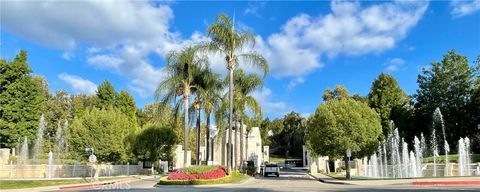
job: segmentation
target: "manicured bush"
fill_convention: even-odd
[[[197,174],[205,172],[214,170],[220,168],[227,169],[223,166],[219,166],[212,165],[208,166],[193,166],[185,168],[179,169],[185,173],[190,174]]]

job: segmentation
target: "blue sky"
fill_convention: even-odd
[[[257,36],[257,45],[246,49],[258,51],[266,57],[270,64],[271,71],[266,78],[265,86],[253,93],[264,109],[265,115],[271,118],[280,117],[293,110],[306,116],[314,111],[321,101],[321,95],[326,88],[341,85],[346,86],[351,93],[368,94],[372,80],[382,72],[388,72],[397,78],[401,87],[409,94],[413,94],[417,88],[416,80],[421,68],[441,59],[442,55],[453,48],[473,61],[480,53],[480,1],[408,1],[400,2],[370,1],[366,2],[324,1],[289,2],[283,1],[207,2],[177,1],[162,2],[142,1],[120,1],[116,2],[102,1],[29,1],[25,2],[1,1],[1,36],[0,57],[11,60],[21,48],[29,52],[29,62],[35,74],[43,76],[48,80],[51,91],[65,89],[72,93],[92,94],[104,79],[111,81],[117,90],[125,89],[134,95],[139,107],[154,101],[153,94],[155,87],[166,75],[163,71],[164,55],[169,51],[178,49],[185,45],[206,40],[205,33],[207,26],[213,22],[218,13],[235,14],[236,27],[243,30],[252,30]],[[225,75],[226,71],[221,55],[211,55],[211,66],[214,71]],[[251,67],[245,66],[246,71],[254,71]]]

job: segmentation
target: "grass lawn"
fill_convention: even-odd
[[[449,162],[458,162],[458,154],[448,154]],[[471,157],[471,163],[480,162],[480,154],[472,154]],[[445,161],[445,155],[439,155],[441,156],[437,157],[437,163],[444,163]],[[426,157],[425,159],[424,157],[424,162],[433,163],[433,157]]]
[[[326,175],[335,179],[341,180],[345,180],[346,178],[346,177],[339,173],[331,173]]]
[[[90,183],[90,179],[78,179],[76,180],[0,180],[0,190],[7,189],[16,189],[25,188],[42,187],[49,186],[62,185],[77,184],[81,184]],[[115,180],[116,179],[127,178],[125,177],[111,177],[109,178],[99,178],[99,181]]]

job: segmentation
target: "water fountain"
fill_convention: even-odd
[[[406,142],[404,142],[403,138],[401,139],[402,143],[402,163],[401,167],[402,171],[402,175],[404,178],[409,176],[409,168],[408,170],[409,164],[409,159],[408,146]]]
[[[437,107],[434,111],[433,116],[432,129],[436,130],[438,126],[442,132],[441,132],[443,140],[443,144],[445,159],[445,170],[447,170],[448,164],[449,163],[448,158],[448,154],[450,150],[448,143],[446,139],[445,128],[444,123],[443,116],[441,112],[439,107]]]
[[[470,171],[469,167],[470,163],[470,153],[469,148],[470,142],[467,136],[464,138],[460,138],[458,145],[458,163],[459,172],[460,176],[469,176],[471,172]]]
[[[28,145],[28,140],[26,135],[24,138],[24,139],[23,143],[20,149],[20,158],[21,164],[27,164],[29,152]]]
[[[383,160],[384,164],[382,168],[384,173],[383,177],[388,177],[388,166],[387,155],[385,143],[382,144],[383,154],[382,153],[383,157]]]
[[[425,149],[421,147],[424,147],[421,142],[418,138],[416,135],[414,138],[414,145],[415,157],[414,161],[416,166],[415,169],[416,175],[417,177],[421,177],[423,176],[422,171],[422,165],[421,165],[423,161],[423,154]],[[422,133],[422,139],[424,139]]]
[[[436,177],[437,175],[437,165],[436,167],[437,157],[439,156],[438,152],[438,148],[437,141],[436,132],[434,128],[432,131],[431,140],[431,142],[433,158],[433,175],[431,176]]]
[[[44,115],[42,115],[39,120],[39,126],[37,130],[36,138],[35,143],[33,149],[33,158],[32,158],[35,163],[38,158],[39,156],[40,153],[41,155],[44,139],[44,133],[46,129],[46,123],[44,117]]]
[[[409,164],[410,166],[408,167],[409,173],[409,177],[418,177],[418,172],[417,174],[418,169],[417,164],[417,160],[413,151],[410,151],[410,160]]]
[[[66,148],[65,136],[68,125],[68,121],[66,119],[62,127],[61,122],[57,122],[57,127],[55,135],[55,154],[56,154],[55,158],[55,162],[57,163],[61,163],[60,160],[65,158]]]

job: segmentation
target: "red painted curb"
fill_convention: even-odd
[[[463,181],[418,181],[412,182],[412,185],[476,185],[480,186],[480,180],[465,180]]]
[[[93,183],[81,185],[67,186],[58,188],[61,190],[64,189],[73,189],[78,188],[93,187],[105,185],[113,184],[116,182],[105,182],[101,183]]]

